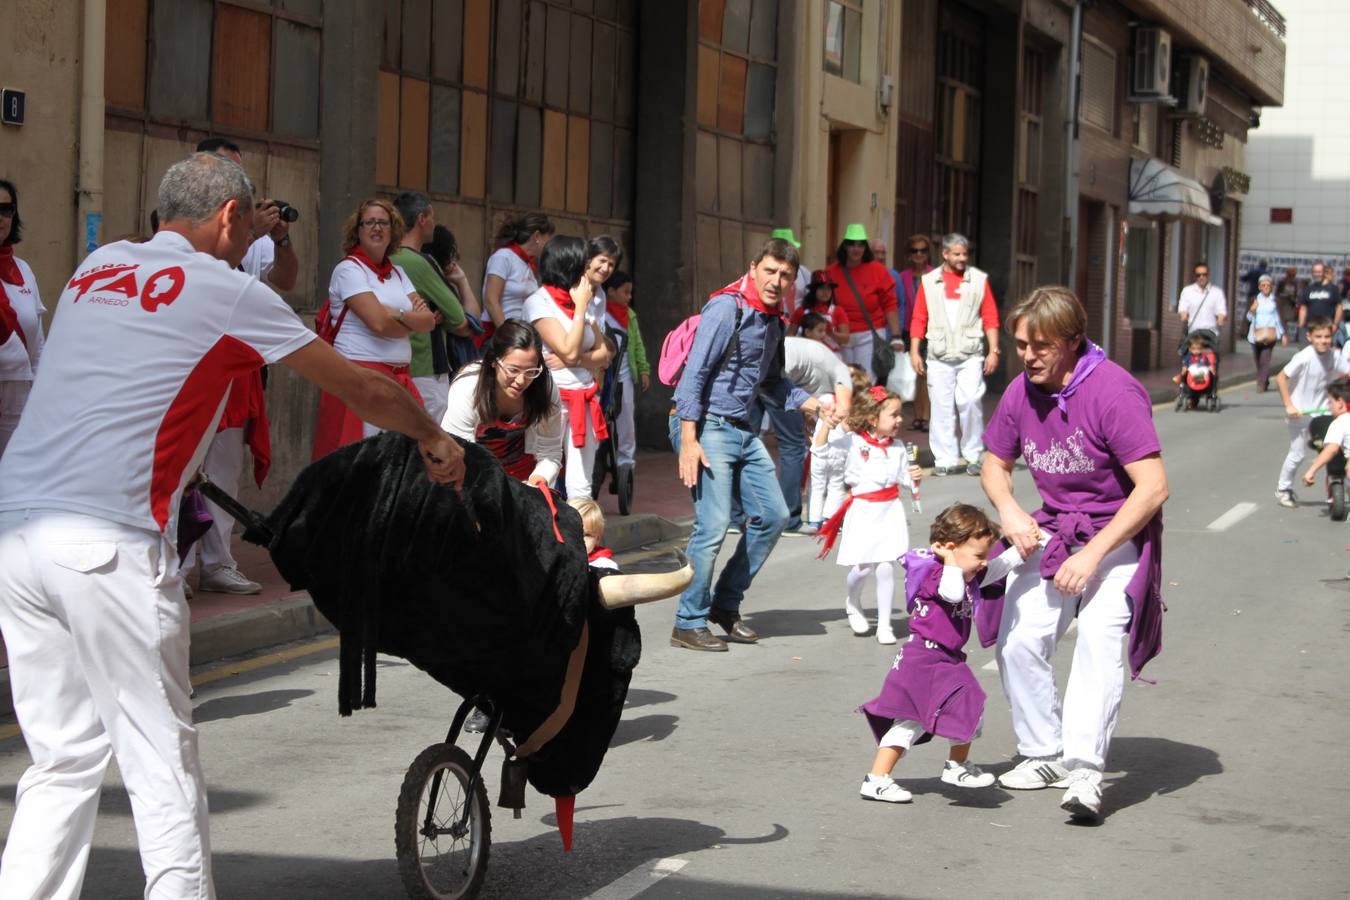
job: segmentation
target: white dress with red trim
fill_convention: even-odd
[[[905,446],[902,441],[872,443],[858,433],[846,433],[831,442],[835,447],[846,451],[845,481],[854,497],[897,486],[902,490],[894,500],[871,501],[855,499],[848,508],[843,521],[836,560],[840,566],[897,561],[909,549],[908,524],[903,500],[910,482],[908,472],[909,464]]]

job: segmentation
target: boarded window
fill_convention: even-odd
[[[147,48],[148,0],[109,0],[107,7],[107,26],[105,60],[105,94],[108,105],[132,109],[144,109],[145,103]]]
[[[1113,51],[1085,34],[1082,47],[1082,93],[1080,111],[1080,121],[1093,125],[1109,133],[1114,133],[1116,100],[1116,56]]]
[[[272,19],[266,14],[222,3],[216,10],[212,61],[212,120],[221,124],[259,131],[267,131],[269,117],[271,41]]]
[[[206,120],[209,114],[208,99],[211,77],[211,56],[202,49],[211,46],[213,5],[209,0],[182,0],[174,3],[157,3],[152,6],[149,106],[151,114],[171,119]],[[163,36],[162,40],[155,40],[154,36]]]
[[[304,138],[317,139],[319,135],[320,111],[321,31],[278,18],[276,25],[276,77],[273,84],[273,131]]]

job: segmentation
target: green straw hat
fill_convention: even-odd
[[[796,248],[800,250],[801,244],[795,237],[793,229],[788,226],[783,228],[774,228],[771,233],[771,238],[785,240]]]
[[[856,241],[866,242],[868,239],[864,225],[860,223],[852,223],[847,226],[842,239],[847,242]]]

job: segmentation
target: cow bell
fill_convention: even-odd
[[[513,818],[521,819],[521,811],[525,806],[525,790],[527,782],[528,762],[523,759],[509,757],[504,760],[501,773],[498,803],[498,807],[513,810]]]

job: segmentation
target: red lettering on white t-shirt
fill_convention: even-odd
[[[73,277],[67,286],[68,290],[73,289],[77,291],[72,302],[77,302],[97,283],[134,270],[138,268],[138,263],[129,265],[116,265],[101,267],[93,271],[79,274]],[[133,279],[132,290],[125,295],[129,296],[136,296],[137,288]]]
[[[141,306],[145,311],[154,312],[158,307],[172,304],[181,293],[185,284],[185,272],[180,266],[173,266],[158,271],[147,280],[141,292]]]

